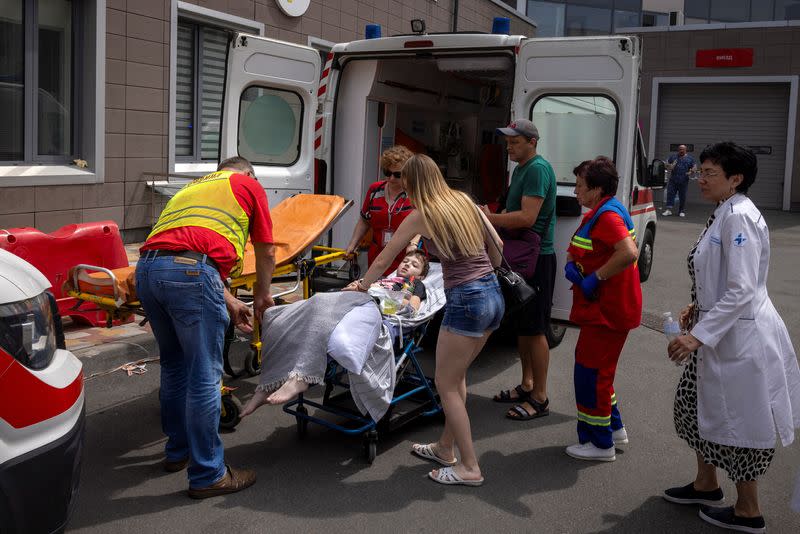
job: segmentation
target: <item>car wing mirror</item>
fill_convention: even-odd
[[[654,159],[648,168],[645,187],[662,188],[666,185],[666,165],[661,159]]]

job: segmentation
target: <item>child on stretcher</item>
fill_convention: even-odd
[[[400,291],[405,287],[408,293],[397,310],[405,315],[412,315],[419,310],[422,300],[426,300],[426,292],[425,287],[421,279],[427,275],[429,268],[428,259],[422,251],[414,250],[406,255],[397,268],[397,276],[381,279],[374,283],[372,287]],[[240,415],[246,416],[252,413],[263,404],[270,404],[277,405],[286,403],[307,390],[313,382],[306,382],[299,377],[290,376],[279,388],[271,392],[266,389],[258,387]],[[349,284],[354,286],[360,283],[360,279]],[[319,358],[325,358],[326,354],[320,354]],[[266,361],[265,368],[270,364]]]

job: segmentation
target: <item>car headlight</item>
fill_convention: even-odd
[[[0,347],[10,355],[27,367],[34,370],[45,369],[51,362],[56,349],[56,331],[54,322],[53,309],[47,292],[24,301],[0,305]]]

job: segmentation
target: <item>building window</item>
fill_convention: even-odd
[[[241,93],[238,128],[238,154],[256,164],[280,166],[291,166],[299,159],[302,128],[303,106],[301,97],[294,92],[257,86],[250,86]]]
[[[537,23],[536,37],[558,37],[564,35],[565,19],[565,14],[566,6],[562,3],[556,3],[544,1],[528,0],[527,5],[527,15]]]
[[[537,126],[542,137],[537,146],[537,151],[546,154],[555,171],[558,182],[564,184],[575,184],[575,179],[572,170],[582,161],[603,155],[615,160],[616,137],[618,112],[616,104],[609,97],[600,95],[550,95],[538,98],[531,109],[531,119]]]
[[[179,21],[177,31],[175,149],[176,160],[185,161],[217,161],[219,157],[219,146],[223,92],[224,88],[228,41],[228,33],[224,30],[187,21]]]
[[[750,0],[711,0],[710,22],[745,22],[749,21],[750,15]]]
[[[567,6],[565,35],[573,36],[609,35],[611,32],[612,13],[611,9],[591,7],[571,4]]]
[[[750,20],[755,21],[769,21],[774,19],[774,0],[758,0],[751,3],[751,9]]]
[[[800,20],[800,1],[796,0],[775,0],[775,20]]]
[[[78,11],[80,3],[67,0],[0,0],[0,106],[4,115],[0,129],[0,162],[68,162],[77,151],[76,140],[79,136],[76,81],[80,77],[76,73],[80,66],[80,55],[76,49],[80,42],[77,22],[81,20]]]
[[[664,13],[643,11],[642,16],[642,27],[654,27],[669,26],[669,20],[670,18],[669,13]]]

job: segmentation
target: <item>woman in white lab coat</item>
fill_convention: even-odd
[[[679,504],[701,504],[700,518],[717,526],[752,533],[765,532],[765,523],[758,504],[757,479],[765,473],[775,453],[776,431],[785,447],[793,442],[795,428],[800,427],[800,368],[786,328],[768,296],[766,285],[770,255],[768,228],[761,214],[745,193],[755,180],[757,168],[756,157],[747,149],[728,142],[707,147],[700,155],[701,169],[699,184],[703,196],[717,206],[687,259],[692,280],[691,304],[680,313],[681,326],[689,332],[672,341],[668,348],[670,360],[687,363],[676,394],[674,412],[676,431],[695,450],[697,458],[697,476],[691,484],[666,490],[663,498]],[[713,507],[723,502],[723,495],[716,476],[716,467],[724,469],[735,483],[738,497],[734,507]]]

